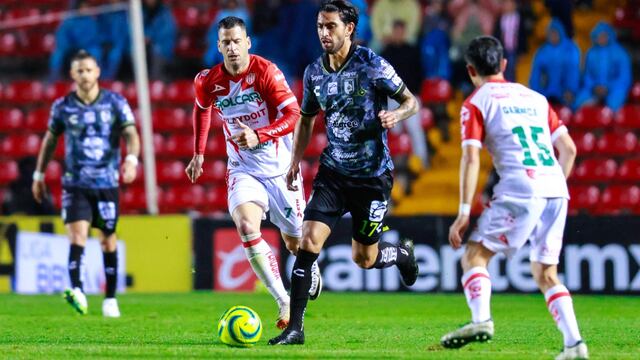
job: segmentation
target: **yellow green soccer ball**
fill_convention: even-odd
[[[257,343],[260,339],[262,334],[262,326],[261,321],[257,313],[247,306],[233,306],[224,312],[219,321],[217,331],[218,336],[223,343],[230,346],[245,347],[250,347]]]

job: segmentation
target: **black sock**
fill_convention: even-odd
[[[104,268],[106,280],[106,298],[114,298],[115,296],[117,281],[117,252],[116,251],[112,252],[104,252],[103,255]]]
[[[406,263],[409,259],[409,255],[406,250],[396,245],[384,242],[378,242],[378,254],[375,262],[372,268],[380,269],[392,266],[398,264],[402,264]]]
[[[303,327],[304,314],[309,296],[309,290],[311,286],[311,269],[313,264],[317,259],[319,255],[300,249],[298,252],[291,276],[291,287],[290,320],[288,328],[292,330],[302,331]]]
[[[81,269],[81,265],[84,251],[84,247],[79,245],[71,244],[70,247],[68,262],[68,268],[70,280],[72,288],[80,288],[82,291],[83,285],[80,277]]]

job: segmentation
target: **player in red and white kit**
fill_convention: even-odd
[[[228,203],[230,212],[242,240],[246,255],[254,271],[276,300],[279,307],[279,314],[276,324],[281,330],[287,327],[289,319],[289,297],[283,285],[277,261],[269,245],[261,238],[260,225],[268,210],[271,223],[279,227],[287,248],[293,255],[297,253],[302,226],[303,212],[306,204],[301,184],[298,191],[288,191],[285,177],[291,156],[292,142],[292,132],[300,115],[299,106],[282,73],[275,64],[261,57],[249,54],[250,42],[244,22],[236,17],[226,17],[218,23],[218,47],[225,61],[209,70],[201,71],[195,78],[194,130],[195,142],[194,156],[185,171],[193,183],[203,172],[204,153],[210,124],[212,107],[222,122],[228,156],[227,171]],[[314,264],[310,297],[315,299],[321,291],[321,281],[318,266]]]
[[[498,40],[489,36],[482,36],[471,41],[466,52],[467,70],[477,90],[463,103],[461,114],[463,153],[460,168],[460,191],[461,201],[458,216],[450,228],[449,241],[455,250],[461,246],[461,239],[469,224],[470,205],[476,188],[479,168],[479,153],[484,143],[491,155],[500,179],[494,190],[493,198],[478,220],[477,227],[471,234],[461,261],[464,273],[461,280],[472,316],[472,322],[444,336],[440,341],[444,347],[457,348],[474,341],[487,341],[493,337],[494,329],[490,311],[491,282],[487,267],[489,260],[498,252],[511,256],[529,240],[531,248],[530,257],[532,274],[544,296],[549,310],[564,338],[564,349],[556,359],[588,358],[587,348],[580,335],[570,294],[557,277],[557,266],[561,249],[569,196],[566,181],[574,163],[576,148],[567,130],[543,96],[519,84],[504,81],[503,72],[507,64],[503,57],[503,48]],[[560,156],[555,157],[554,146]]]

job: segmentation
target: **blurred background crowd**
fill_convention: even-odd
[[[455,214],[457,210],[458,162],[460,151],[458,114],[462,100],[474,90],[467,77],[463,55],[467,43],[477,35],[494,35],[503,42],[507,61],[506,79],[520,82],[545,95],[568,126],[580,151],[575,173],[570,180],[573,211],[595,214],[640,213],[640,160],[635,156],[640,126],[640,0],[352,0],[361,13],[356,35],[357,43],[370,47],[388,60],[423,104],[420,114],[389,134],[390,147],[397,166],[393,197],[395,214]],[[231,14],[245,20],[252,43],[251,52],[268,58],[280,67],[299,100],[302,96],[301,78],[305,67],[321,54],[315,24],[319,0],[143,0],[143,15],[153,115],[154,137],[161,213],[196,211],[207,213],[226,212],[226,196],[224,182],[225,156],[220,125],[213,126],[207,151],[208,159],[204,182],[195,186],[188,184],[182,169],[192,154],[190,110],[193,103],[191,80],[198,71],[223,61],[216,48],[218,20]],[[99,60],[102,71],[101,85],[123,93],[135,109],[137,98],[133,77],[128,13],[121,0],[5,0],[0,5],[0,197],[2,213],[52,213],[60,201],[61,148],[46,173],[53,197],[45,205],[35,206],[29,193],[31,173],[52,100],[72,89],[67,75],[69,57],[76,51],[84,48]],[[322,123],[319,119],[303,168],[307,192],[318,165],[316,161],[326,142]],[[121,192],[123,212],[145,212],[145,192],[141,179]],[[483,158],[481,185],[490,189],[493,178],[488,157]],[[77,11],[73,17],[58,16],[69,9]],[[95,12],[95,8],[118,10]],[[475,209],[483,203],[479,196]]]

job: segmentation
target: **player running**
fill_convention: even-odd
[[[45,170],[54,152],[59,136],[65,135],[65,170],[62,179],[63,190],[62,199],[62,216],[71,242],[68,263],[69,276],[72,288],[65,291],[64,295],[69,304],[81,314],[87,314],[88,308],[81,278],[81,266],[90,225],[101,230],[98,234],[102,245],[106,282],[105,297],[102,307],[104,317],[121,317],[115,296],[118,270],[116,229],[119,213],[118,189],[120,160],[120,137],[125,138],[127,154],[121,168],[124,183],[131,183],[136,177],[140,144],[132,111],[125,98],[108,90],[100,89],[98,82],[100,71],[96,59],[84,51],[80,51],[72,58],[70,74],[76,85],[76,90],[53,102],[47,131],[43,139],[33,177],[32,192],[36,201],[41,202],[46,190],[44,179]]]
[[[299,164],[311,136],[316,114],[324,109],[328,141],[320,159],[321,164],[313,184],[313,194],[305,212],[300,249],[292,271],[291,302],[291,320],[286,330],[268,342],[272,345],[304,344],[303,320],[312,279],[311,269],[324,243],[344,213],[350,212],[353,220],[352,254],[354,262],[364,269],[383,268],[396,265],[406,286],[414,285],[418,275],[412,240],[403,240],[400,245],[379,242],[393,182],[391,171],[393,167],[387,143],[387,130],[418,111],[417,102],[390,64],[367,48],[356,45],[352,42],[359,15],[354,5],[342,0],[332,0],[322,4],[317,17],[318,36],[325,54],[307,67],[304,76],[304,97],[301,110],[302,116],[295,131],[293,155],[286,182],[291,190],[298,190]],[[388,96],[394,99],[401,105],[395,110],[385,111]]]
[[[488,262],[498,252],[511,256],[529,240],[531,245],[530,257],[532,274],[545,298],[549,310],[564,338],[564,349],[556,359],[583,359],[588,357],[587,347],[580,335],[569,290],[558,280],[557,269],[567,211],[568,195],[566,180],[572,168],[576,154],[576,148],[566,128],[542,95],[520,84],[504,81],[503,73],[508,63],[503,58],[503,48],[498,40],[489,36],[481,36],[471,41],[466,52],[467,70],[476,90],[464,103],[461,110],[462,138],[463,151],[460,168],[460,211],[449,232],[449,242],[454,249],[461,247],[462,237],[469,224],[470,205],[474,196],[479,170],[479,152],[484,142],[491,155],[500,179],[494,189],[494,197],[479,219],[477,228],[471,234],[461,261],[464,273],[461,280],[472,317],[472,322],[442,337],[441,344],[448,348],[458,348],[474,341],[485,342],[494,336],[494,327],[490,311],[491,282],[487,267]],[[554,154],[553,147],[558,151],[558,159]]]
[[[261,57],[249,54],[251,42],[242,19],[230,16],[222,19],[218,25],[218,48],[224,59],[223,63],[201,72],[195,78],[194,132],[195,136],[195,155],[185,170],[192,183],[203,173],[204,155],[213,107],[222,120],[228,156],[227,179],[229,211],[238,230],[247,257],[254,271],[275,299],[280,309],[276,326],[282,330],[288,325],[290,300],[282,282],[276,258],[267,242],[262,239],[260,225],[268,210],[271,223],[279,227],[287,248],[294,256],[298,251],[302,225],[302,216],[306,204],[303,191],[288,191],[285,178],[292,146],[291,133],[299,116],[299,106],[282,73],[276,65]],[[313,276],[314,285],[309,291],[309,296],[314,299],[320,294],[322,285],[318,266],[315,262]]]

